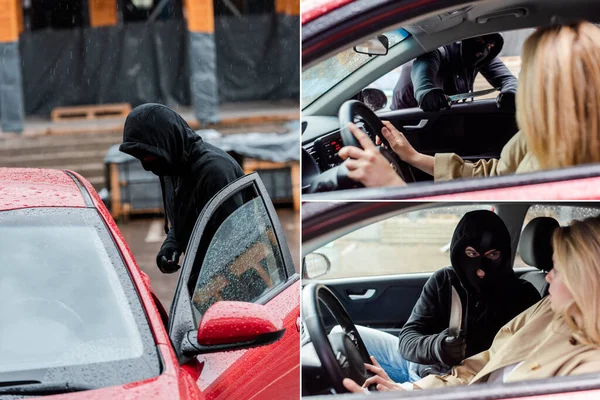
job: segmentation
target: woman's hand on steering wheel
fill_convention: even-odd
[[[400,178],[395,170],[390,166],[390,162],[380,153],[371,139],[353,123],[349,123],[348,127],[363,149],[352,146],[346,146],[341,149],[338,154],[341,159],[346,160],[345,165],[349,172],[348,177],[363,184],[366,187],[397,186],[403,186],[407,184]]]
[[[375,358],[376,357],[370,356],[373,365],[365,363],[365,368],[375,375],[368,378],[364,383],[362,387],[351,379],[347,378],[343,380],[343,385],[349,392],[356,393],[364,393],[366,388],[372,385],[376,385],[377,391],[405,390],[400,385],[393,381],[379,364]]]
[[[412,165],[412,160],[419,154],[405,137],[403,133],[398,130],[395,126],[388,121],[381,121],[384,125],[381,134],[387,139],[392,151],[397,154],[400,159]],[[378,134],[376,142],[379,145],[381,141]]]

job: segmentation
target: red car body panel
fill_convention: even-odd
[[[114,240],[129,271],[139,296],[163,363],[163,373],[155,378],[139,382],[88,391],[49,396],[58,399],[105,399],[109,398],[129,400],[148,399],[175,399],[198,400],[222,398],[237,398],[285,399],[284,393],[294,393],[294,398],[298,398],[300,392],[299,379],[299,333],[296,327],[296,320],[299,316],[300,281],[287,288],[266,304],[277,315],[286,314],[283,322],[286,332],[283,338],[270,345],[250,350],[216,353],[204,356],[205,363],[192,362],[180,367],[158,308],[154,301],[148,276],[139,268],[116,223],[91,184],[78,173],[67,171],[82,183],[89,195],[92,203],[101,216]],[[77,184],[65,171],[40,169],[0,168],[0,211],[36,207],[51,207],[82,208],[87,207],[85,198]],[[261,371],[253,371],[254,365],[267,356],[273,369],[270,374],[281,372],[275,381]],[[196,382],[202,382],[206,376],[211,376],[212,386],[200,389]],[[227,367],[211,371],[220,362]],[[248,396],[249,391],[258,395]]]
[[[498,200],[512,201],[525,200],[529,201],[548,200],[595,200],[600,199],[600,177],[592,177],[590,178],[534,184],[525,184],[521,186],[508,187],[442,195],[423,198],[416,198],[413,200],[439,200],[491,201]]]
[[[302,2],[302,22],[303,24],[311,21],[340,7],[355,0],[307,0]]]
[[[298,280],[265,305],[275,314],[284,315],[283,324],[286,331],[282,339],[270,345],[254,349],[253,351],[243,350],[227,353],[210,354],[198,357],[198,361],[204,364],[205,371],[199,376],[198,385],[206,395],[206,400],[221,399],[298,399],[300,391],[300,376],[299,363],[300,359],[299,330],[296,322],[299,317],[300,280]],[[265,382],[261,376],[264,364],[274,371],[279,371],[279,375],[276,380]],[[295,347],[294,351],[284,350],[291,346]],[[244,382],[244,386],[240,387],[238,382]],[[248,397],[248,393],[253,393],[252,397]],[[286,397],[290,392],[294,395]],[[260,359],[262,365],[257,364]]]
[[[34,207],[85,207],[85,201],[80,191],[71,178],[62,171],[38,169],[11,168],[9,169],[0,169],[0,181],[3,183],[0,186],[0,210],[5,210]]]

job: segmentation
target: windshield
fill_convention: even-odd
[[[111,386],[150,378],[161,373],[151,333],[127,270],[96,210],[56,208],[0,212],[0,322],[0,381],[15,380],[15,376],[22,380],[84,382],[95,387]]]
[[[307,69],[302,75],[302,108],[305,108],[344,79],[366,64],[370,61],[379,56],[372,56],[356,53],[353,48],[349,48]],[[385,33],[389,41],[389,49],[402,41],[409,36],[409,33],[403,29],[398,30]]]

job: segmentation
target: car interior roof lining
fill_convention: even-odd
[[[570,3],[569,7],[564,7],[564,1],[554,0],[488,0],[468,5],[461,5],[458,9],[459,13],[450,17],[451,24],[442,20],[443,16],[451,14],[456,8],[449,8],[412,20],[381,28],[376,34],[388,32],[402,27],[412,35],[392,47],[387,56],[377,57],[350,75],[311,104],[303,109],[304,115],[336,115],[342,102],[354,93],[358,93],[362,89],[395,68],[427,52],[449,43],[467,38],[491,33],[533,28],[554,23],[566,23],[584,19],[596,22],[600,20],[600,2],[593,0],[582,0]],[[484,24],[477,21],[500,12],[508,16],[488,19]],[[517,11],[523,9],[527,11],[522,17],[510,17],[511,11]],[[430,22],[437,18],[441,21],[437,24]],[[369,33],[363,40],[374,35]],[[341,83],[349,79],[349,84]]]

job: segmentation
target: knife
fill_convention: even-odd
[[[487,89],[479,91],[465,93],[448,96],[449,102],[453,103],[461,100],[465,100],[471,98],[483,96],[500,90],[500,88],[489,88],[491,89]]]
[[[463,314],[462,302],[459,295],[457,291],[453,285],[451,285],[451,307],[450,312],[449,331],[449,336],[454,337],[460,337],[461,329],[462,328]]]

